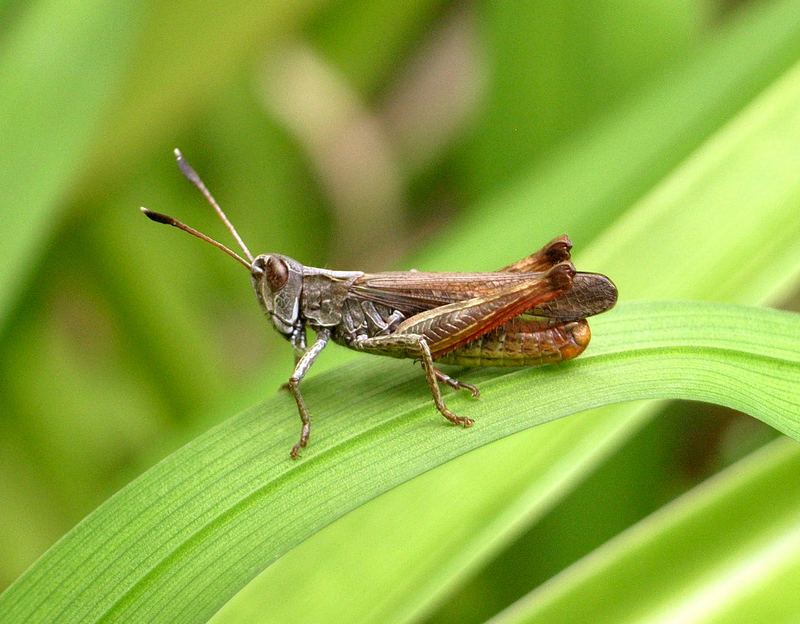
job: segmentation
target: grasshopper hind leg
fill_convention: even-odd
[[[420,356],[423,368],[426,374],[426,378],[433,397],[434,402],[438,411],[449,421],[455,425],[459,425],[465,428],[472,426],[474,422],[472,418],[458,416],[447,408],[441,393],[438,381],[441,378],[450,385],[456,388],[464,387],[469,389],[469,386],[451,378],[435,368],[430,350],[424,337],[410,335],[410,337],[416,340],[420,350]],[[477,388],[471,385],[471,390],[477,392]]]
[[[452,423],[466,428],[475,424],[473,419],[456,415],[445,404],[439,385],[440,380],[457,389],[468,389],[476,398],[480,392],[475,386],[461,382],[446,375],[435,367],[429,346],[424,336],[413,334],[391,334],[393,335],[364,338],[356,341],[353,345],[355,349],[367,352],[386,355],[402,355],[419,359],[422,365],[436,407],[443,417]]]

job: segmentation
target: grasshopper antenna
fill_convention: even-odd
[[[199,176],[184,158],[179,149],[175,148],[174,153],[179,167],[184,176],[199,190],[214,209],[229,231],[251,264],[253,261],[253,256],[234,227],[207,188]],[[179,227],[178,222],[169,224]]]
[[[235,252],[221,243],[213,239],[199,231],[167,215],[152,211],[144,207],[140,207],[143,214],[155,222],[170,225],[186,232],[220,249],[242,264],[250,271],[252,270],[251,264]]]

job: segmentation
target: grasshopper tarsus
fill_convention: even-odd
[[[444,417],[449,421],[455,425],[460,426],[464,428],[469,428],[475,423],[474,419],[467,417],[462,417],[455,414],[448,409],[441,412]]]
[[[460,382],[460,388],[468,390],[471,394],[473,398],[478,399],[480,398],[480,390],[476,386],[464,382]]]
[[[243,255],[169,216],[142,208],[149,219],[178,228],[219,248],[247,268],[258,300],[273,326],[294,348],[295,368],[289,381],[280,388],[293,394],[301,421],[300,439],[292,446],[290,456],[296,460],[310,439],[310,417],[299,387],[301,380],[329,340],[354,350],[381,355],[420,360],[436,408],[448,422],[467,428],[475,424],[471,418],[457,416],[446,407],[439,382],[458,390],[467,390],[477,399],[480,394],[476,386],[448,377],[436,368],[433,362],[466,366],[535,366],[576,358],[588,344],[591,335],[586,318],[612,308],[618,293],[612,281],[600,274],[577,272],[570,261],[572,244],[566,234],[555,238],[531,255],[490,273],[442,273],[415,271],[374,273],[359,271],[336,271],[306,266],[287,256],[272,253],[253,256],[197,173],[176,149],[175,154],[180,170],[206,198],[236,242]],[[306,329],[316,332],[316,340],[310,347],[306,345]]]
[[[455,425],[465,428],[471,427],[475,422],[473,418],[459,416],[453,412],[442,402],[440,406],[437,402],[436,406],[438,410],[446,420]]]

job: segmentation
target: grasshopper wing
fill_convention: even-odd
[[[478,338],[528,310],[558,297],[570,289],[575,271],[570,263],[566,262],[557,265],[545,273],[522,274],[526,279],[472,298],[429,309],[403,321],[396,330],[396,334],[413,334],[425,337],[434,359]]]
[[[577,321],[607,311],[615,305],[618,295],[617,288],[609,278],[602,274],[579,272],[574,275],[571,289],[551,301],[532,307],[527,313],[535,316],[546,317],[552,321],[559,322]]]
[[[528,284],[532,281],[544,279],[545,273],[519,273],[505,272],[483,273],[403,272],[387,272],[362,275],[349,286],[349,294],[358,299],[381,304],[409,316],[450,304],[484,296],[500,291],[504,291]]]

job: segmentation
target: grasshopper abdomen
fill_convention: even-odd
[[[533,367],[573,359],[582,353],[588,345],[591,337],[591,332],[587,320],[573,321],[550,326],[541,321],[518,318],[464,345],[437,358],[435,362],[470,367]]]

